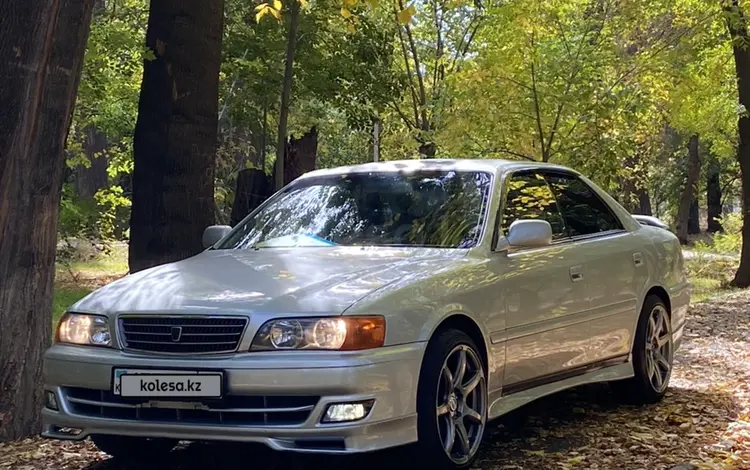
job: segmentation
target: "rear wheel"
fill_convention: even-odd
[[[92,435],[91,438],[95,445],[102,451],[116,458],[121,460],[150,462],[164,457],[177,445],[178,441],[171,439],[146,438],[127,436],[101,435]]]
[[[421,461],[427,459],[433,468],[446,469],[468,469],[476,457],[485,430],[487,418],[487,384],[485,370],[478,348],[468,335],[458,330],[445,330],[432,339],[426,352],[421,371],[417,399],[419,440],[417,447]]]
[[[637,327],[632,354],[633,365],[635,374],[633,378],[615,384],[623,393],[627,400],[637,403],[654,403],[660,401],[666,393],[671,375],[673,363],[673,342],[671,324],[668,309],[662,300],[658,296],[652,295],[646,298]]]

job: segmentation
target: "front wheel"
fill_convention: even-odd
[[[666,393],[672,371],[674,350],[670,317],[667,307],[658,296],[652,295],[645,299],[636,332],[632,354],[633,365],[635,374],[633,378],[622,382],[616,382],[615,386],[620,388],[626,398],[632,402],[645,404],[659,402]]]
[[[418,422],[418,449],[421,460],[428,459],[433,468],[457,470],[469,468],[475,459],[484,434],[487,418],[487,383],[484,365],[476,345],[468,335],[458,330],[447,330],[440,333],[429,342],[421,370],[417,400]]]

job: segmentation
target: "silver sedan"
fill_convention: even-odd
[[[609,381],[630,400],[646,404],[661,399],[669,383],[673,355],[682,337],[691,287],[684,274],[681,249],[673,233],[639,223],[614,200],[582,175],[561,166],[492,160],[433,160],[376,163],[310,172],[280,191],[235,227],[210,226],[203,235],[207,250],[189,259],[131,274],[93,293],[71,307],[58,326],[56,342],[45,354],[44,437],[79,440],[90,437],[103,451],[122,458],[148,458],[168,451],[180,440],[258,441],[278,450],[321,453],[357,453],[410,444],[430,468],[468,469],[477,453],[488,421],[547,394],[583,384]]]

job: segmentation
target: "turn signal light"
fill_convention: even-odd
[[[371,317],[341,317],[346,323],[346,338],[340,350],[361,350],[375,348],[383,346],[385,338],[385,319],[381,316],[373,316]]]

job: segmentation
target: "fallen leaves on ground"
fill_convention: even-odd
[[[490,424],[484,444],[474,468],[491,470],[534,469],[564,470],[569,469],[750,469],[750,308],[750,292],[742,292],[695,305],[691,309],[684,342],[675,359],[675,367],[669,392],[661,403],[647,406],[623,405],[607,385],[586,386],[542,399],[513,412]],[[349,458],[283,455],[271,452],[262,447],[194,444],[173,452],[169,462],[161,462],[153,468],[194,470],[207,468],[246,469],[361,469],[392,467],[401,455],[400,451]],[[0,445],[0,469],[119,470],[142,468],[129,466],[108,458],[91,444],[50,441],[35,438]],[[415,463],[409,462],[406,468],[414,468]]]

